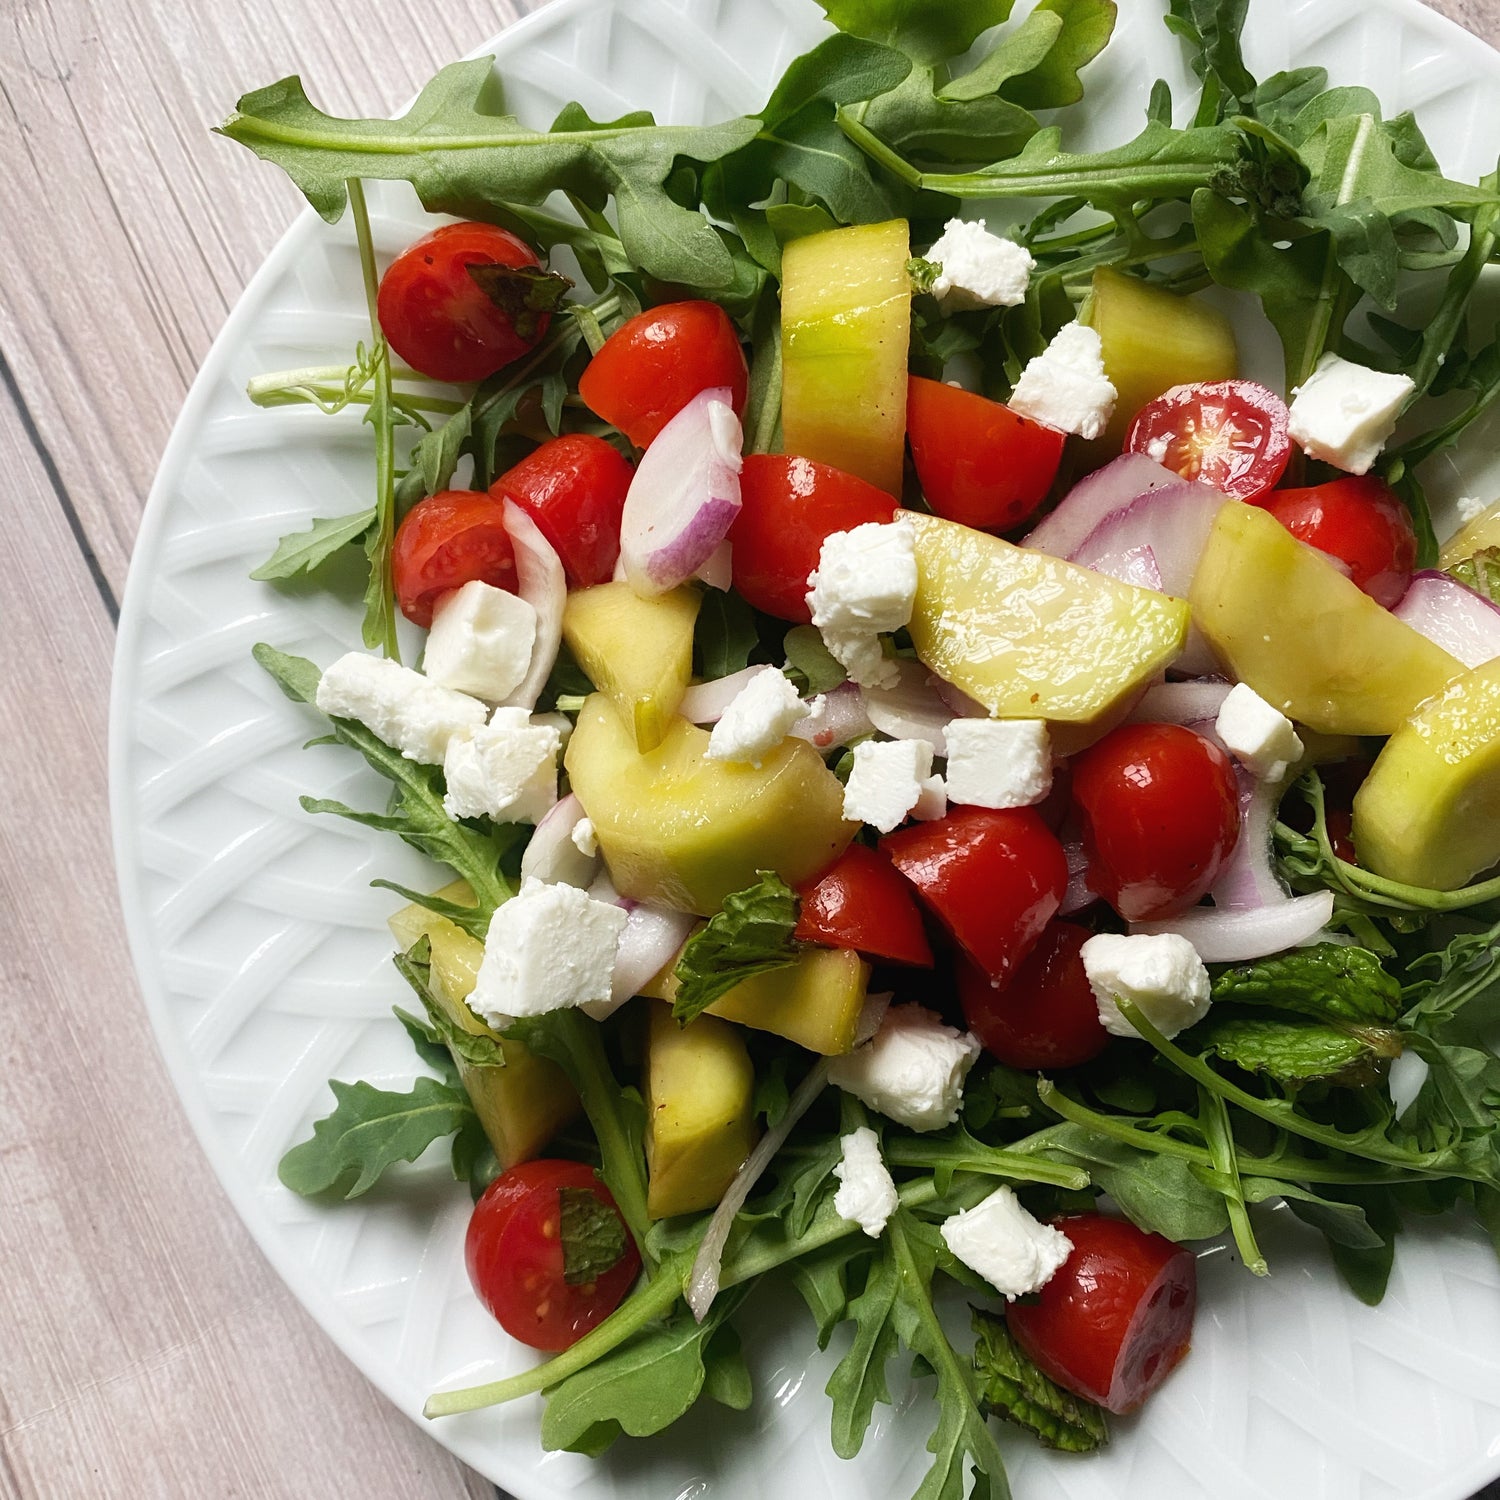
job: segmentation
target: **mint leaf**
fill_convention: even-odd
[[[522,339],[530,341],[538,336],[543,317],[557,310],[574,284],[567,276],[534,266],[511,266],[494,263],[469,263],[464,267],[472,281],[509,320],[514,331]]]
[[[1446,571],[1455,579],[1494,603],[1500,604],[1500,547],[1481,548],[1469,557],[1449,567]]]
[[[272,555],[249,575],[254,581],[282,580],[313,572],[343,547],[363,538],[376,520],[374,507],[338,518],[314,519],[308,529],[283,536]]]
[[[971,1307],[971,1319],[976,1341],[973,1357],[981,1403],[988,1413],[1016,1422],[1033,1433],[1046,1448],[1070,1452],[1091,1452],[1108,1441],[1108,1430],[1103,1409],[1062,1389],[1047,1377],[1016,1344],[1003,1318]]]
[[[742,980],[791,965],[799,954],[793,936],[797,920],[797,894],[772,871],[758,871],[759,883],[727,897],[722,910],[686,944],[674,970],[680,985],[673,1006],[673,1016],[685,1025]]]
[[[1319,1080],[1353,1088],[1368,1085],[1379,1077],[1379,1064],[1400,1053],[1400,1042],[1394,1031],[1386,1031],[1382,1050],[1378,1051],[1367,1040],[1373,1029],[1362,1036],[1316,1022],[1255,1017],[1213,1017],[1194,1032],[1195,1045],[1205,1054],[1214,1054],[1246,1071],[1263,1074],[1290,1088]]]
[[[460,1025],[433,991],[430,964],[430,941],[424,936],[406,952],[393,955],[394,965],[422,1002],[433,1034],[447,1047],[454,1059],[475,1067],[504,1067],[506,1060],[502,1042],[496,1037],[467,1029]]]
[[[1213,982],[1212,1001],[1266,1006],[1293,1011],[1320,1020],[1345,1023],[1356,1027],[1393,1021],[1400,1010],[1401,986],[1373,952],[1354,945],[1323,943],[1222,971]]]
[[[1014,0],[968,0],[964,3],[933,4],[930,0],[819,0],[820,7],[838,30],[892,47],[921,64],[944,62],[967,51],[983,32],[1008,20]]]
[[[564,1280],[569,1285],[581,1285],[596,1281],[619,1263],[629,1247],[628,1235],[618,1213],[589,1188],[562,1187],[558,1189],[560,1218],[559,1232],[564,1264]]]

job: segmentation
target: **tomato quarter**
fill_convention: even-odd
[[[1135,416],[1126,438],[1125,450],[1146,455],[1186,479],[1208,483],[1233,499],[1252,500],[1274,487],[1281,477],[1291,453],[1287,406],[1273,391],[1249,380],[1234,379],[1175,386],[1145,405]]]
[[[826,872],[800,889],[801,903],[796,939],[829,947],[852,949],[893,963],[923,967],[932,967],[934,960],[910,886],[882,853],[855,842]]]
[[[476,579],[515,593],[517,576],[512,543],[504,525],[502,504],[482,491],[444,491],[416,503],[399,525],[392,548],[392,570],[396,601],[405,616],[424,629],[430,626],[436,601],[446,593]]]
[[[1297,538],[1345,564],[1355,585],[1388,609],[1400,601],[1411,581],[1417,553],[1415,531],[1407,508],[1387,485],[1374,476],[1351,476],[1308,488],[1286,489],[1262,498],[1261,504]]]

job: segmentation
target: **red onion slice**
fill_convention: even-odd
[[[897,683],[891,688],[861,688],[865,712],[875,728],[895,739],[925,741],[931,745],[936,756],[946,756],[946,726],[955,716],[942,697],[932,685],[926,668],[918,662],[903,660],[894,663],[897,670]]]
[[[1100,560],[1125,556],[1142,549],[1150,549],[1164,592],[1181,598],[1187,595],[1210,530],[1225,498],[1210,486],[1178,479],[1174,484],[1153,489],[1106,516],[1069,554],[1069,561],[1096,567]]]
[[[955,686],[935,674],[931,674],[928,680],[930,685],[946,705],[954,718],[989,718],[989,712],[984,706],[968,696]]]
[[[1152,546],[1142,545],[1116,553],[1105,553],[1090,564],[1094,570],[1138,587],[1163,592],[1163,580]]]
[[[691,914],[665,910],[620,896],[607,872],[599,873],[587,891],[592,899],[621,907],[627,914],[626,926],[618,944],[610,1000],[585,1003],[580,1009],[597,1021],[606,1020],[622,1005],[631,998],[673,958],[680,949],[697,918]]]
[[[662,593],[692,577],[707,564],[725,538],[739,509],[742,432],[728,387],[702,391],[669,421],[646,451],[632,479],[622,515],[620,559],[631,587],[644,597]]]
[[[1482,595],[1443,572],[1423,571],[1414,575],[1406,593],[1392,611],[1395,615],[1471,669],[1500,656],[1500,609]]]
[[[729,705],[743,688],[763,672],[778,670],[763,664],[745,668],[727,676],[690,686],[683,695],[677,710],[679,716],[697,725],[707,725],[717,723]]]
[[[1228,911],[1215,908],[1196,908],[1173,918],[1131,925],[1130,932],[1148,934],[1177,933],[1190,941],[1205,963],[1250,961],[1302,945],[1316,936],[1331,918],[1335,904],[1332,891],[1321,891],[1250,910]]]
[[[501,706],[533,709],[554,666],[561,641],[562,618],[566,599],[566,577],[558,555],[526,511],[507,497],[503,502],[503,523],[512,543],[518,577],[518,595],[536,611],[536,637],[526,677]]]
[[[827,693],[819,695],[810,700],[810,714],[791,727],[790,735],[808,741],[821,752],[826,752],[872,732],[874,727],[867,713],[861,689],[853,682],[846,682]]]
[[[555,804],[537,825],[522,855],[520,869],[522,878],[532,877],[549,884],[567,884],[587,890],[599,873],[601,862],[598,855],[588,856],[582,853],[572,841],[573,829],[585,815],[583,807],[576,795],[570,793]]]
[[[726,538],[713,552],[702,566],[698,568],[694,576],[711,587],[721,592],[728,592],[732,586],[732,554],[730,542]]]
[[[1248,911],[1285,904],[1291,899],[1274,869],[1272,826],[1285,782],[1261,781],[1242,766],[1235,766],[1239,788],[1240,833],[1231,857],[1210,891],[1216,909],[1223,911]]]
[[[1163,723],[1197,727],[1204,722],[1213,724],[1233,685],[1227,682],[1203,679],[1193,679],[1184,681],[1160,683],[1149,688],[1130,712],[1127,721],[1139,723]]]
[[[1131,453],[1119,457],[1076,484],[1053,511],[1022,540],[1024,546],[1060,557],[1068,558],[1086,537],[1109,515],[1152,490],[1183,484],[1181,477],[1144,456]]]

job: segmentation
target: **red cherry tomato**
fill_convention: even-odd
[[[483,491],[444,491],[419,501],[407,514],[397,530],[392,549],[392,569],[396,601],[406,617],[423,628],[430,626],[435,603],[442,595],[476,579],[515,593],[518,586],[512,543],[503,523],[503,506]]]
[[[880,846],[966,952],[993,981],[1002,985],[1030,952],[1059,907],[1068,879],[1066,857],[1058,840],[1033,809],[992,810],[961,806],[940,819],[908,826],[882,838]]]
[[[1085,1213],[1054,1221],[1073,1243],[1073,1253],[1032,1302],[1014,1302],[1007,1311],[1007,1322],[1018,1343],[1038,1366],[1058,1384],[1118,1415],[1134,1411],[1160,1385],[1188,1351],[1196,1302],[1196,1263],[1192,1253],[1159,1235],[1142,1231],[1128,1221]]]
[[[729,532],[734,587],[754,608],[788,621],[810,625],[811,617],[806,601],[808,575],[817,568],[822,544],[828,535],[866,523],[889,523],[898,509],[891,496],[862,479],[831,466],[795,455],[747,455],[740,477],[742,506]]]
[[[743,411],[748,385],[748,370],[738,336],[728,315],[716,303],[689,301],[651,308],[624,323],[592,358],[579,381],[579,394],[590,409],[624,433],[636,447],[647,447],[669,420],[703,390],[730,387],[736,413]]]
[[[1092,886],[1127,920],[1140,921],[1173,915],[1195,904],[1208,890],[1230,857],[1239,834],[1237,783],[1230,758],[1209,740],[1187,728],[1169,724],[1125,724],[1079,755],[1073,763],[1073,796],[1081,815]]]
[[[1354,583],[1387,609],[1400,601],[1409,585],[1416,560],[1417,544],[1410,513],[1388,486],[1373,476],[1351,476],[1308,488],[1288,489],[1263,497],[1260,503],[1300,540],[1345,563]]]
[[[1047,926],[1036,945],[1004,986],[995,987],[981,970],[961,959],[958,971],[958,989],[967,1024],[986,1049],[1002,1063],[1024,1070],[1074,1067],[1093,1059],[1109,1042],[1079,952],[1091,933],[1086,927],[1056,919]]]
[[[467,270],[470,265],[497,265],[528,270],[541,264],[529,245],[507,230],[487,224],[467,222],[442,226],[411,245],[394,260],[381,279],[377,302],[378,320],[393,350],[407,365],[435,379],[457,383],[479,382],[525,353],[546,333],[550,314],[540,311],[520,326],[481,289]]]
[[[619,1261],[595,1280],[571,1285],[566,1281],[560,1233],[561,1188],[590,1190],[599,1202],[617,1214],[614,1199],[588,1164],[543,1158],[512,1167],[494,1180],[475,1206],[466,1235],[465,1256],[470,1281],[483,1304],[511,1336],[533,1348],[550,1352],[566,1349],[605,1319],[622,1301],[639,1270],[640,1256],[627,1231],[625,1252]]]
[[[888,962],[930,968],[935,961],[909,884],[880,852],[855,842],[824,874],[800,888],[801,908],[794,935],[798,940],[829,947],[853,949]]]
[[[570,587],[586,587],[611,580],[619,554],[621,513],[634,471],[630,463],[609,443],[593,435],[568,434],[546,442],[494,481],[489,492],[494,499],[511,498],[527,512],[560,556]]]
[[[1148,403],[1136,415],[1126,437],[1125,450],[1146,455],[1188,480],[1202,480],[1234,499],[1250,500],[1271,489],[1280,479],[1291,453],[1287,406],[1268,388],[1244,379],[1177,385]]]
[[[942,382],[914,376],[908,380],[907,427],[914,462],[928,505],[940,517],[979,529],[1007,530],[1025,521],[1045,497],[1055,477],[1067,437],[1061,431],[1027,419],[1002,404]]]

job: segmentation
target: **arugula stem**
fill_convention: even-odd
[[[897,1165],[930,1169],[940,1167],[987,1175],[1008,1177],[1019,1181],[1041,1183],[1075,1191],[1089,1187],[1090,1178],[1086,1170],[1050,1161],[1012,1149],[982,1147],[956,1161],[916,1139],[897,1138],[887,1142],[884,1149],[887,1162]]]
[[[836,122],[845,135],[859,148],[908,186],[915,189],[923,186],[923,175],[863,124],[861,120],[846,108],[837,110]]]
[[[1226,1181],[1222,1192],[1228,1212],[1232,1234],[1245,1267],[1258,1276],[1269,1276],[1269,1267],[1257,1241],[1245,1201],[1232,1130],[1226,1103],[1218,1095],[1200,1086],[1199,1090],[1201,1118],[1216,1172]]]
[[[271,372],[254,377],[247,383],[246,394],[259,407],[269,407],[308,400],[331,414],[349,404],[369,404],[372,399],[362,383],[352,386],[348,381],[350,367],[329,365]],[[466,402],[411,391],[395,398],[403,407],[451,415],[462,410]],[[427,378],[403,367],[391,370],[392,381],[407,379],[422,380]]]

